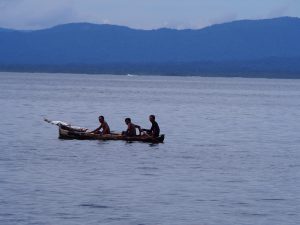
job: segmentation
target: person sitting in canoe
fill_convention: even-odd
[[[142,129],[142,131],[146,131],[148,135],[152,136],[153,137],[159,137],[160,133],[160,129],[158,124],[155,120],[155,116],[154,115],[150,115],[149,118],[149,120],[152,124],[151,128],[149,130],[147,129]]]
[[[104,116],[99,116],[99,121],[101,125],[96,129],[90,132],[91,133],[101,134],[103,135],[110,134],[110,128],[106,121],[104,120]],[[102,131],[99,130],[103,129],[102,130]]]
[[[125,136],[131,137],[136,136],[137,136],[136,131],[137,128],[139,131],[139,135],[141,135],[141,127],[132,123],[130,118],[126,118],[125,121],[125,122],[127,125],[127,130],[122,132],[122,135]]]

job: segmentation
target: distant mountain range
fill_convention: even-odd
[[[274,19],[258,20],[245,20],[215,25],[197,30],[176,30],[172,29],[138,30],[120,26],[110,25],[100,25],[85,23],[64,24],[47,29],[31,31],[24,31],[5,29],[0,29],[0,71],[70,72],[75,73],[107,73],[124,74],[128,73],[143,74],[186,75],[219,76],[230,76],[300,78],[300,18],[283,17]]]

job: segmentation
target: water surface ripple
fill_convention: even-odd
[[[8,225],[21,224],[66,224],[151,225],[237,225],[295,225],[300,224],[300,148],[300,80],[282,80],[223,78],[128,76],[0,73],[0,136],[0,224]],[[67,121],[90,128],[97,128],[97,115],[104,114],[113,131],[125,130],[124,118],[130,116],[135,123],[145,127],[150,127],[147,117],[152,113],[157,115],[157,119],[166,138],[165,144],[154,145],[113,141],[67,141],[57,139],[57,128],[43,122],[43,117]]]

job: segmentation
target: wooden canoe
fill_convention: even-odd
[[[67,139],[88,140],[117,140],[130,141],[128,142],[135,141],[153,143],[163,143],[165,135],[160,135],[159,137],[155,138],[147,135],[130,137],[121,135],[122,134],[113,134],[105,135],[97,134],[93,134],[86,132],[79,131],[71,129],[70,128],[60,124],[59,129],[59,138],[62,139]]]

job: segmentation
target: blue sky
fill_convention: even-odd
[[[283,16],[289,16],[300,17],[300,0],[181,0],[80,0],[0,0],[0,27],[20,29],[38,29],[53,26],[59,24],[74,22],[84,22],[101,23],[123,25],[135,28],[150,29],[165,27],[180,29],[189,28],[195,29],[204,27],[212,24],[244,19],[258,19],[271,18]]]

